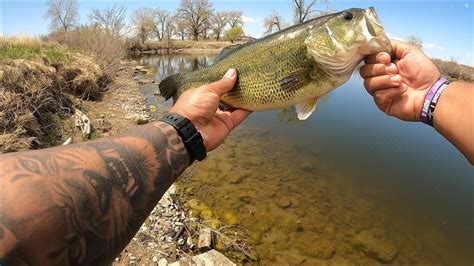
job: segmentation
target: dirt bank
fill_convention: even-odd
[[[173,53],[177,54],[184,53],[215,53],[232,44],[230,42],[218,41],[200,41],[178,40],[173,40],[170,42],[153,42],[142,44],[138,44],[132,45],[129,49],[129,53],[133,55],[146,54],[168,54]]]

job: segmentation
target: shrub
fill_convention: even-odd
[[[232,42],[232,43],[236,40],[238,40],[243,34],[244,36],[244,32],[241,26],[235,26],[225,31],[224,35],[224,39]]]
[[[126,56],[126,46],[124,40],[121,38],[97,27],[89,26],[83,26],[68,32],[60,31],[52,33],[47,37],[47,40],[55,41],[71,49],[93,56],[97,63],[101,68],[104,75],[101,86],[104,86],[114,78],[120,67],[120,61]]]
[[[438,68],[442,74],[446,76],[449,80],[454,81],[459,80],[463,81],[474,82],[474,68],[466,65],[456,63],[456,62],[445,61],[438,59],[432,59],[432,60]]]

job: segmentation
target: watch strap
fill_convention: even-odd
[[[205,148],[203,139],[201,135],[194,126],[190,120],[178,114],[174,113],[168,113],[159,120],[171,125],[175,128],[182,139],[185,146],[190,154],[192,162],[195,158],[199,161],[202,161],[207,155],[206,148]]]

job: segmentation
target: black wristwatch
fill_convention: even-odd
[[[196,129],[190,120],[178,114],[174,113],[168,113],[159,120],[173,126],[181,137],[183,141],[185,146],[190,154],[191,158],[191,163],[196,159],[201,162],[207,155],[202,136]]]

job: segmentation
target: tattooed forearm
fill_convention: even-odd
[[[188,153],[176,131],[170,125],[159,122],[137,128],[112,138],[40,151],[34,151],[0,156],[0,264],[43,264],[47,265],[90,264],[109,262],[114,259],[130,240],[166,190],[186,168],[190,163]]]

